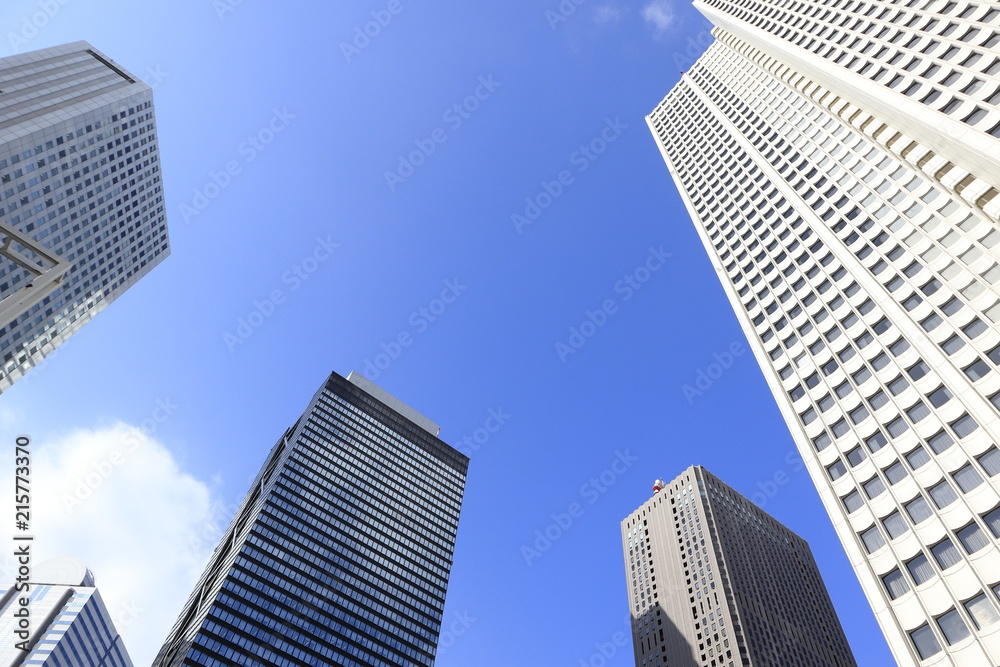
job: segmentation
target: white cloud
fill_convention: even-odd
[[[612,4],[605,4],[597,7],[594,13],[594,20],[597,24],[602,25],[613,22],[617,22],[624,14],[626,10]]]
[[[35,536],[33,563],[64,555],[79,556],[93,572],[98,588],[135,664],[151,663],[203,569],[228,519],[209,486],[181,470],[168,450],[139,429],[120,423],[102,429],[77,431],[53,442],[32,442],[32,532]],[[13,484],[12,457],[0,463],[4,487]]]
[[[674,16],[672,9],[668,0],[653,0],[642,9],[642,18],[653,25],[655,30],[658,35],[663,33],[673,24]]]

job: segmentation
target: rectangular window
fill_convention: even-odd
[[[941,652],[941,647],[937,639],[929,625],[925,625],[909,633],[911,639],[921,659],[926,659]]]
[[[854,491],[843,498],[843,503],[849,514],[863,507],[864,502],[860,495],[857,491]]]
[[[930,461],[930,456],[922,446],[918,446],[918,447],[906,455],[907,462],[908,462],[913,470],[917,470],[918,469]]]
[[[1000,449],[999,450],[995,446],[978,458],[979,462],[990,477],[1000,474]]]
[[[885,486],[880,477],[875,477],[864,483],[864,488],[867,496],[871,499],[875,498],[885,491]]]
[[[886,544],[881,533],[876,526],[873,526],[861,534],[861,538],[864,544],[866,549],[869,554],[873,553]]]
[[[907,474],[905,469],[901,463],[896,462],[884,470],[885,475],[890,484],[893,485],[901,481],[906,478]]]
[[[846,465],[842,461],[838,460],[826,468],[831,479],[832,480],[836,480],[843,476],[847,471]]]
[[[907,512],[914,524],[918,524],[932,516],[932,511],[926,501],[922,496],[918,497],[906,504],[905,508]]]
[[[952,645],[968,637],[970,633],[965,623],[962,619],[957,610],[953,609],[937,619],[937,623],[945,637],[947,644]]]
[[[939,566],[943,571],[955,565],[961,561],[961,556],[949,538],[932,547],[931,550]]]
[[[934,452],[939,454],[949,449],[955,442],[947,432],[942,431],[927,440],[928,444]]]
[[[922,553],[910,560],[906,565],[908,570],[916,585],[920,585],[931,579],[936,574],[927,557]]]
[[[932,487],[928,490],[936,506],[940,509],[947,507],[958,499],[956,492],[945,479],[938,484]]]
[[[909,591],[909,585],[899,569],[897,568],[882,577],[884,585],[891,599],[894,600]]]
[[[969,435],[976,430],[979,426],[972,417],[966,414],[951,424],[951,427],[960,440],[961,439]]]
[[[969,464],[952,474],[955,480],[964,493],[968,493],[976,488],[983,483],[983,479],[976,469]]]
[[[985,594],[981,594],[964,604],[966,610],[975,623],[977,629],[981,630],[1000,621],[1000,614],[992,601],[987,598]],[[888,581],[885,586],[889,589]]]
[[[891,540],[894,539],[905,533],[909,527],[905,520],[897,510],[881,520]]]
[[[973,522],[956,533],[967,553],[972,554],[990,545],[990,540],[977,523]]]

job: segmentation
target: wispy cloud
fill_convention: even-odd
[[[658,36],[663,33],[673,24],[674,18],[673,10],[668,0],[652,0],[642,9],[642,18],[653,26]]]
[[[603,25],[609,23],[616,22],[623,17],[625,13],[625,9],[609,3],[597,7],[594,13],[594,20],[596,24]]]

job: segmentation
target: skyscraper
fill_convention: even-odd
[[[355,372],[346,379],[332,373],[297,422],[277,441],[154,663],[157,667],[251,664],[368,666],[433,665],[469,459],[437,438],[438,427]]]
[[[93,574],[77,558],[65,557],[47,561],[34,566],[28,591],[13,584],[0,600],[0,665],[15,667],[22,665],[72,665],[76,667],[133,667],[132,663],[111,618],[95,585]],[[27,598],[27,606],[20,602]]]
[[[652,497],[621,522],[636,666],[668,665],[672,667],[756,667],[764,665],[787,667],[848,667],[856,664],[807,543],[701,466],[692,466],[668,484],[658,479]]]
[[[0,392],[10,386],[169,254],[157,140],[151,89],[85,42],[74,43],[0,59],[0,314]]]
[[[1000,7],[965,1],[786,0],[697,0],[694,5],[714,23],[715,42],[646,119],[894,654],[899,664],[1000,665],[1000,547],[1000,417],[1000,197]]]

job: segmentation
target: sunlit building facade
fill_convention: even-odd
[[[83,41],[0,59],[0,371],[0,391],[4,391],[170,254],[151,88]]]
[[[895,656],[900,665],[1000,665],[1000,335],[1000,13],[996,4],[951,0],[873,1],[699,0],[694,4],[714,23],[715,42],[646,119]]]
[[[753,667],[772,665],[787,667],[852,667],[856,664],[807,542],[702,467],[692,466],[668,484],[658,480],[652,497],[625,519],[621,525],[636,666],[705,667]]]

